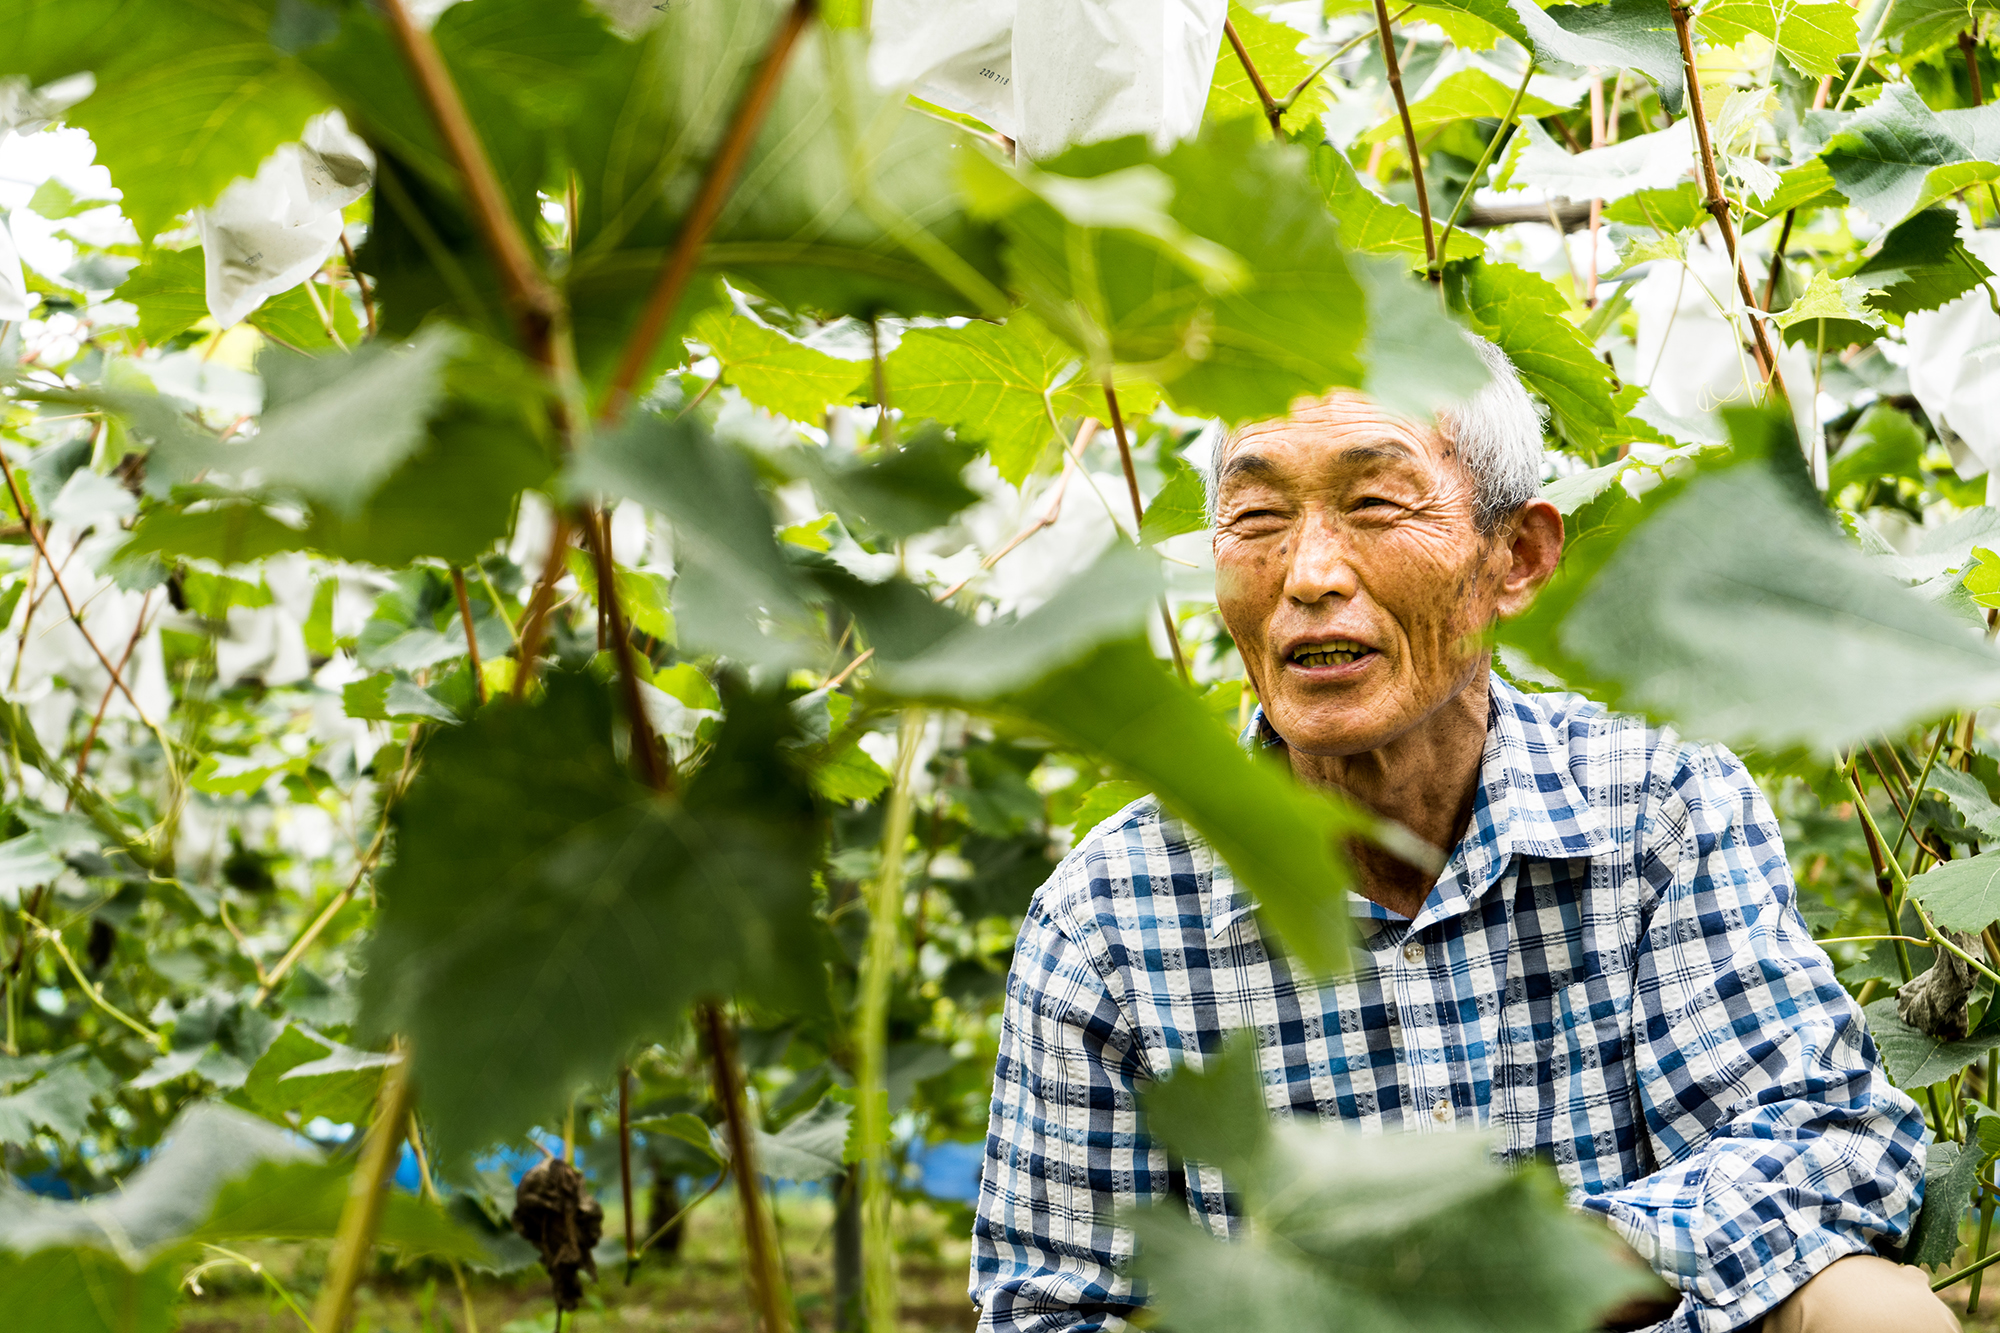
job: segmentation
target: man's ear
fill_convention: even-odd
[[[1538,498],[1525,505],[1511,519],[1504,538],[1511,561],[1502,576],[1495,609],[1502,618],[1513,616],[1526,609],[1536,593],[1554,572],[1559,562],[1564,542],[1564,525],[1561,513],[1551,502]]]

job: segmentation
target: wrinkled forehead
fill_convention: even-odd
[[[1433,425],[1390,412],[1359,393],[1337,393],[1324,398],[1297,402],[1285,417],[1245,424],[1223,438],[1215,463],[1215,476],[1227,480],[1226,466],[1232,458],[1282,455],[1301,461],[1360,464],[1402,460],[1427,469],[1455,455],[1455,450]]]

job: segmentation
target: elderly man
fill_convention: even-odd
[[[1506,359],[1484,344],[1491,385],[1431,429],[1343,393],[1237,432],[1219,451],[1212,488],[1219,607],[1261,701],[1254,732],[1303,781],[1336,789],[1453,852],[1435,879],[1379,851],[1360,850],[1356,969],[1326,986],[1301,978],[1263,939],[1246,897],[1195,834],[1145,798],[1090,831],[1030,906],[1009,981],[974,1248],[972,1295],[994,1330],[1117,1330],[1137,1307],[1118,1207],[1179,1192],[1182,1173],[1135,1115],[1137,1094],[1191,1050],[1211,1052],[1236,1028],[1257,1031],[1267,1104],[1275,1116],[1337,1117],[1366,1132],[1490,1128],[1507,1158],[1550,1157],[1577,1207],[1600,1214],[1681,1296],[1647,1317],[1674,1333],[1956,1329],[1919,1271],[1876,1256],[1906,1235],[1920,1201],[1924,1124],[1913,1103],[1884,1080],[1858,1012],[1800,918],[1776,819],[1741,763],[1568,694],[1525,694],[1491,672],[1482,632],[1525,607],[1560,558],[1562,518],[1539,494],[1541,423]],[[1191,1163],[1184,1184],[1194,1215],[1227,1226],[1219,1176]]]

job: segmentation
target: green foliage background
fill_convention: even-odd
[[[99,1198],[77,1205],[0,1189],[0,1306],[50,1331],[168,1329],[186,1272],[242,1238],[371,1237],[344,1199],[403,1071],[418,1090],[411,1131],[448,1203],[397,1196],[371,1234],[415,1262],[518,1268],[507,1182],[474,1164],[539,1130],[616,1161],[623,1069],[640,1174],[709,1176],[744,1151],[773,1179],[826,1180],[868,1208],[867,1268],[887,1280],[887,1209],[917,1145],[982,1135],[1008,954],[1033,890],[1089,828],[1149,791],[1203,831],[1302,967],[1337,968],[1348,928],[1341,838],[1399,834],[1254,762],[1233,741],[1254,704],[1210,599],[1199,467],[1222,429],[1343,385],[1423,415],[1485,382],[1460,328],[1497,341],[1548,413],[1548,493],[1567,514],[1571,545],[1558,581],[1499,637],[1500,668],[1531,688],[1570,686],[1741,750],[1784,817],[1803,910],[1862,1002],[1892,1076],[1924,1103],[1940,1143],[1913,1261],[1944,1267],[1988,1254],[2000,1120],[1999,900],[1984,844],[2000,837],[1999,656],[2000,512],[1984,503],[1981,403],[1995,402],[2000,131],[1986,3],[1706,3],[1692,14],[1692,86],[1666,3],[1419,3],[1395,15],[1414,162],[1367,9],[1230,13],[1273,107],[1225,43],[1200,136],[1164,152],[1124,139],[1028,165],[988,130],[866,81],[866,34],[843,7],[806,22],[657,342],[633,335],[787,7],[476,0],[443,9],[429,35],[492,168],[488,209],[379,8],[314,0],[0,0],[0,158],[40,172],[4,198],[26,263],[25,317],[1,323],[3,786],[0,1131],[10,1176]],[[1541,1175],[1503,1176],[1475,1138],[1358,1151],[1333,1129],[1268,1134],[1229,1057],[1148,1107],[1169,1142],[1244,1179],[1259,1241],[1231,1257],[1171,1216],[1139,1218],[1169,1326],[1292,1326],[1301,1308],[1363,1310],[1381,1327],[1458,1327],[1473,1297],[1577,1329],[1640,1285]],[[208,315],[200,211],[333,109],[374,153],[374,187],[344,210],[346,249],[226,331]],[[1906,1022],[1894,996],[1942,958],[1970,985],[1961,1025]],[[539,315],[493,245],[495,229],[521,237]],[[1767,387],[1747,321],[1762,320],[1790,400]],[[1385,1220],[1380,1198],[1414,1179],[1430,1204]],[[1689,128],[1697,105],[1712,129],[1716,199]],[[1278,1215],[1259,1180],[1313,1185]],[[1743,256],[1740,283],[1714,214],[1724,201]],[[894,1289],[873,1286],[866,1317],[888,1328]],[[745,1071],[742,1124],[716,1077]],[[1338,1256],[1285,1237],[1351,1236]]]

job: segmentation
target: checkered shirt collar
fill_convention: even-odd
[[[1489,725],[1472,814],[1467,828],[1411,927],[1416,930],[1464,914],[1497,883],[1518,856],[1570,861],[1614,854],[1618,845],[1571,775],[1566,741],[1529,697],[1494,672],[1489,675]],[[1208,934],[1216,938],[1253,909],[1249,894],[1238,889],[1226,866],[1216,865]],[[1378,922],[1403,922],[1406,918],[1350,890],[1350,904],[1357,919]],[[1257,707],[1242,740],[1272,751],[1284,744]]]

